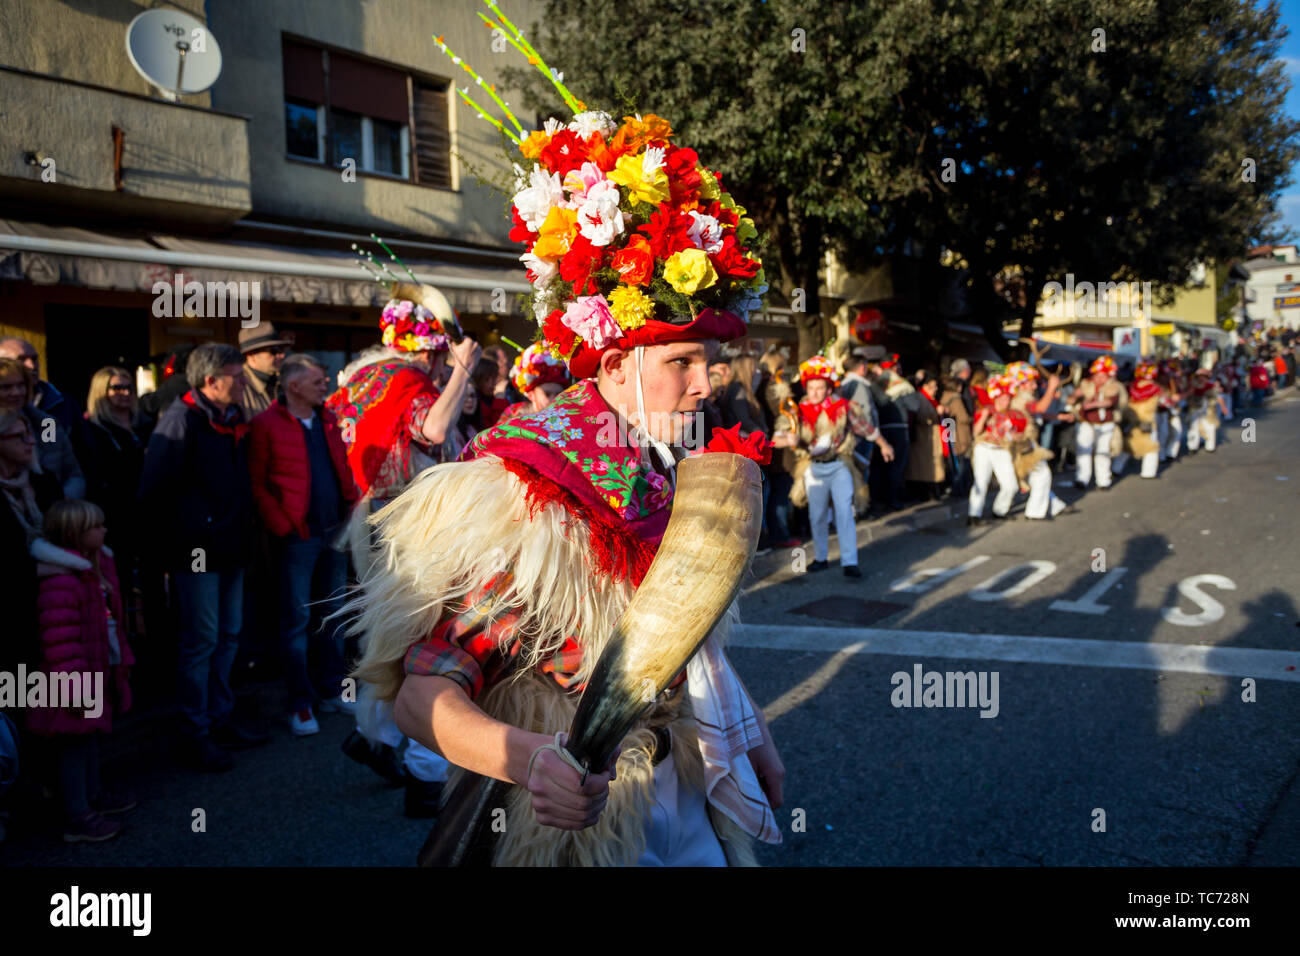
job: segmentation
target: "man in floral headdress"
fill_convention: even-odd
[[[796,506],[807,503],[814,542],[814,560],[807,571],[820,571],[828,567],[829,523],[832,505],[841,554],[840,561],[845,577],[860,578],[854,510],[865,507],[867,490],[852,462],[857,438],[880,444],[888,462],[892,457],[892,449],[884,441],[879,430],[863,417],[861,406],[833,394],[839,378],[832,363],[822,355],[815,355],[800,365],[800,376],[806,397],[798,405],[799,418],[797,430],[782,416],[772,442],[776,447],[796,449],[797,458],[791,500]]]
[[[392,298],[381,313],[381,345],[367,351],[340,375],[342,386],[327,399],[326,407],[338,417],[350,467],[359,490],[369,503],[360,511],[375,511],[399,495],[418,473],[436,462],[437,446],[444,441],[459,414],[470,379],[468,371],[477,365],[481,348],[468,336],[452,347],[440,321],[423,302]],[[396,755],[404,739],[384,707],[359,716],[358,729],[344,744],[346,754],[371,767],[393,784],[405,784],[405,812],[414,818],[435,814],[448,767],[441,757],[411,740],[402,751],[402,767]],[[364,573],[368,560],[368,542],[355,534],[351,547],[358,574]],[[440,394],[433,381],[451,355],[453,366],[450,378]]]
[[[582,775],[563,760],[553,742],[565,730],[613,628],[653,561],[672,511],[677,463],[708,387],[707,366],[720,342],[745,334],[745,318],[764,290],[761,266],[745,249],[754,225],[692,150],[671,143],[672,129],[658,116],[626,116],[620,125],[603,113],[587,111],[553,78],[576,116],[515,139],[530,166],[514,198],[514,238],[522,242],[544,349],[564,359],[577,382],[546,407],[483,430],[457,461],[427,471],[375,521],[384,553],[357,600],[366,651],[357,672],[394,704],[399,726],[461,768],[510,784],[502,827],[483,828],[497,865],[721,865],[753,861],[750,840],[780,841],[772,808],[781,805],[783,770],[769,730],[720,646],[735,607],[624,740],[615,765]],[[763,458],[762,442],[716,432],[710,447]],[[503,16],[501,28],[523,43]]]
[[[545,409],[572,381],[565,362],[552,354],[543,346],[534,343],[523,350],[511,367],[510,378],[516,389],[524,396],[524,400],[507,407],[500,417],[499,423],[527,413]]]
[[[1071,397],[1071,407],[1080,418],[1076,430],[1076,487],[1085,489],[1094,475],[1098,489],[1108,489],[1112,482],[1112,444],[1117,436],[1116,425],[1126,398],[1124,387],[1116,380],[1117,368],[1111,356],[1101,356],[1093,361],[1090,367],[1090,377],[1082,382]]]

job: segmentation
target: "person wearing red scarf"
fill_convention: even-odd
[[[1019,486],[1010,446],[1022,436],[1029,424],[1025,414],[1009,409],[1014,384],[1000,376],[989,381],[986,393],[991,403],[978,408],[973,429],[974,445],[972,452],[973,483],[969,497],[967,524],[974,526],[983,523],[983,510],[991,476],[996,478],[999,488],[992,506],[993,518],[1006,519]]]
[[[791,501],[799,505],[799,498],[806,497],[814,544],[814,560],[807,568],[810,573],[828,568],[830,514],[833,507],[843,573],[848,578],[859,578],[855,515],[855,469],[849,467],[857,437],[873,440],[878,436],[863,419],[856,405],[831,393],[838,376],[830,362],[822,356],[816,355],[800,365],[800,376],[806,395],[798,406],[799,419],[797,430],[789,428],[789,419],[782,418],[773,439],[774,446],[795,449],[799,459],[794,472],[796,493],[802,486],[802,494],[792,493]]]
[[[1218,429],[1220,424],[1219,412],[1227,413],[1220,390],[1209,369],[1200,368],[1193,375],[1189,400],[1190,419],[1187,436],[1188,451],[1194,453],[1198,451],[1203,441],[1207,452],[1212,453],[1216,450]]]
[[[1154,361],[1142,361],[1136,366],[1134,381],[1128,385],[1129,401],[1124,413],[1126,453],[1141,461],[1141,478],[1148,479],[1157,477],[1160,457],[1160,446],[1157,439],[1157,417],[1161,402],[1166,393],[1157,380],[1159,369]]]

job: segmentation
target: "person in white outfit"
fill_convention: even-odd
[[[1162,363],[1160,373],[1157,380],[1164,392],[1160,401],[1160,405],[1162,413],[1158,437],[1160,449],[1159,455],[1161,462],[1177,460],[1181,448],[1183,433],[1182,407],[1186,388],[1180,370],[1175,362]]]
[[[1054,406],[1061,380],[1055,373],[1047,378],[1044,392],[1041,397],[1036,395],[1041,376],[1039,370],[1026,362],[1010,363],[1002,377],[1012,390],[1011,411],[1023,414],[1026,420],[1023,430],[1011,447],[1012,458],[1021,489],[1029,492],[1024,514],[1027,519],[1038,520],[1054,517],[1069,506],[1052,492],[1052,473],[1048,462],[1053,456],[1051,451],[1039,443],[1040,433],[1039,422]]]
[[[1214,453],[1217,445],[1217,433],[1220,423],[1220,413],[1227,414],[1227,409],[1218,385],[1208,369],[1199,369],[1194,374],[1189,397],[1189,408],[1191,412],[1187,435],[1187,445],[1190,452],[1198,451],[1203,441],[1207,452]]]
[[[999,489],[992,506],[993,517],[1006,518],[1019,486],[1009,446],[1024,433],[1028,420],[1023,413],[1010,410],[1011,384],[1005,377],[999,376],[989,381],[986,392],[991,404],[982,406],[977,412],[973,429],[972,467],[973,482],[968,501],[968,525],[982,524],[984,506],[991,478],[996,478]]]
[[[1157,477],[1161,453],[1161,445],[1158,436],[1158,420],[1161,416],[1160,410],[1165,391],[1156,381],[1159,371],[1155,361],[1143,360],[1136,365],[1133,382],[1128,387],[1128,403],[1123,416],[1126,423],[1125,446],[1125,457],[1131,456],[1141,461],[1141,478],[1150,479]]]
[[[1098,488],[1107,489],[1112,483],[1111,450],[1117,419],[1124,402],[1124,389],[1116,379],[1117,368],[1111,356],[1101,356],[1093,362],[1090,368],[1090,378],[1082,382],[1071,398],[1072,406],[1080,420],[1076,428],[1076,487],[1085,489],[1094,477]]]
[[[796,485],[801,482],[807,500],[814,545],[814,560],[808,567],[809,572],[828,568],[829,542],[829,516],[833,508],[840,550],[840,561],[845,577],[860,578],[854,517],[855,484],[852,466],[854,446],[859,438],[878,443],[885,461],[893,460],[892,448],[865,416],[857,403],[832,395],[838,376],[831,362],[821,355],[815,355],[800,365],[800,376],[806,396],[799,404],[797,428],[783,415],[772,438],[774,446],[796,449],[799,459],[794,474]]]

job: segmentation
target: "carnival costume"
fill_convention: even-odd
[[[1140,462],[1140,473],[1142,478],[1157,478],[1160,456],[1157,419],[1161,402],[1166,393],[1156,380],[1159,372],[1157,364],[1152,361],[1141,361],[1136,366],[1134,378],[1128,389],[1128,402],[1122,417],[1125,439],[1125,452]]]
[[[1029,494],[1025,510],[1025,518],[1035,520],[1054,517],[1069,506],[1052,492],[1052,472],[1047,462],[1053,459],[1055,453],[1039,444],[1039,429],[1031,408],[1035,402],[1039,373],[1037,369],[1025,362],[1013,362],[1008,365],[1002,377],[1006,387],[1012,390],[1010,410],[1024,417],[1024,428],[1011,439],[1009,446],[1017,479],[1021,489]]]
[[[976,436],[972,452],[973,481],[968,502],[968,515],[973,520],[979,520],[982,516],[991,476],[998,481],[998,491],[992,506],[992,512],[995,517],[1006,518],[1019,486],[1011,448],[1022,440],[1029,424],[1027,416],[1022,412],[1013,410],[997,411],[993,404],[998,397],[1013,395],[1014,384],[1002,375],[989,380],[986,390],[989,403],[977,412],[977,422],[983,417],[983,430]]]
[[[1220,425],[1220,390],[1209,369],[1197,369],[1193,376],[1188,401],[1189,419],[1187,433],[1187,447],[1190,452],[1198,451],[1203,441],[1207,453],[1216,451],[1218,429]]]
[[[654,115],[613,118],[579,104],[491,1],[495,19],[483,18],[546,72],[575,115],[568,125],[553,119],[529,135],[506,110],[512,129],[487,116],[516,144],[532,168],[519,171],[511,237],[522,244],[541,334],[536,346],[565,361],[577,380],[597,375],[601,355],[611,347],[630,352],[639,406],[631,422],[609,406],[593,381],[578,381],[547,407],[497,424],[476,435],[459,461],[430,469],[375,519],[383,557],[363,585],[358,624],[366,639],[360,671],[385,701],[394,699],[406,675],[437,675],[455,682],[489,717],[552,737],[569,728],[579,699],[614,628],[655,558],[673,506],[676,464],[686,453],[652,438],[637,423],[644,420],[641,375],[644,346],[694,340],[727,340],[745,334],[745,318],[766,288],[760,264],[745,248],[755,226],[691,149],[675,144],[669,123]],[[594,827],[567,831],[538,823],[527,788],[511,785],[501,833],[492,832],[487,852],[495,865],[752,864],[751,839],[780,842],[777,824],[746,754],[764,742],[753,706],[721,648],[736,613],[734,604],[672,688],[659,696],[624,741],[606,806]],[[727,446],[760,457],[761,436]]]
[[[816,562],[826,562],[829,552],[829,525],[832,505],[843,567],[854,567],[858,564],[855,511],[865,509],[867,502],[867,488],[853,462],[856,439],[876,440],[880,435],[864,417],[859,407],[834,393],[840,379],[831,361],[820,355],[814,355],[799,366],[801,384],[806,388],[810,380],[821,379],[827,383],[827,395],[823,401],[814,403],[806,399],[798,403],[796,420],[783,416],[776,423],[776,431],[794,434],[798,439],[790,500],[797,507],[808,507]]]
[[[537,344],[527,346],[516,358],[511,369],[510,378],[518,392],[525,396],[525,400],[508,406],[497,423],[508,421],[535,410],[533,390],[548,384],[560,385],[562,389],[573,383],[564,361]]]
[[[1080,419],[1075,431],[1076,457],[1076,484],[1085,487],[1094,476],[1098,488],[1109,488],[1112,482],[1111,457],[1122,449],[1113,446],[1121,439],[1116,427],[1125,399],[1124,389],[1116,379],[1117,368],[1113,359],[1103,355],[1091,363],[1088,378],[1081,382],[1071,397],[1071,404]],[[1102,403],[1098,407],[1082,408],[1082,404],[1095,401]],[[1095,379],[1103,375],[1106,379],[1099,385]]]
[[[1161,460],[1176,460],[1180,452],[1183,435],[1183,418],[1182,411],[1185,404],[1186,385],[1179,366],[1176,362],[1169,361],[1161,364],[1161,370],[1157,380],[1164,392],[1160,400],[1161,418],[1159,422],[1158,437]]]

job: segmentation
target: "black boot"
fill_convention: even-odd
[[[382,778],[390,788],[405,785],[409,778],[403,767],[399,764],[395,749],[387,744],[380,744],[373,747],[366,737],[354,729],[342,744],[341,750],[353,760],[368,767]]]

